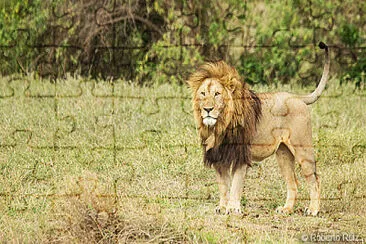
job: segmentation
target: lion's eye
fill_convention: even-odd
[[[201,95],[205,96],[205,92],[201,92]]]
[[[218,96],[222,93],[217,92],[215,92],[215,96]]]

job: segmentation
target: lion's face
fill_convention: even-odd
[[[198,89],[196,94],[196,98],[200,109],[200,114],[203,124],[209,127],[213,127],[222,114],[225,108],[225,99],[227,96],[227,92],[225,88],[217,80],[212,78],[207,78]]]
[[[206,152],[213,148],[217,147],[222,143],[224,139],[233,138],[230,142],[242,144],[243,142],[249,144],[250,140],[255,132],[255,126],[259,118],[261,111],[259,99],[254,99],[255,95],[249,90],[245,83],[240,82],[240,77],[237,71],[223,61],[213,62],[206,63],[199,67],[196,72],[192,73],[187,81],[193,93],[193,111],[194,115],[201,139],[202,144]],[[247,152],[242,155],[249,155]]]

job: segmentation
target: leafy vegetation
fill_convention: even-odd
[[[73,3],[67,1],[13,0],[0,2],[0,73],[4,75],[22,72],[27,74],[34,72],[39,75],[53,78],[64,77],[68,73],[97,78],[108,79],[122,78],[140,83],[182,83],[192,68],[206,60],[225,59],[237,67],[250,83],[273,84],[287,83],[314,84],[316,75],[323,61],[316,47],[319,40],[331,44],[333,52],[332,63],[333,74],[337,73],[343,82],[354,82],[359,88],[364,85],[365,52],[359,48],[365,41],[365,25],[362,17],[366,9],[365,1],[346,0],[333,2],[318,0],[306,1],[302,0],[290,1],[245,1],[237,0],[213,1],[203,0],[177,1],[157,0],[139,1],[135,0],[129,1],[118,0],[105,3],[97,0],[81,1]]]

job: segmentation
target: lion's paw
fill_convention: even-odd
[[[226,208],[226,214],[232,214],[241,215],[242,213],[241,207],[240,206],[240,202],[231,203],[229,202],[228,206]]]
[[[226,206],[217,206],[215,209],[215,213],[218,214],[225,214],[226,212]]]
[[[288,215],[292,213],[293,213],[293,209],[288,207],[284,207],[286,206],[282,207],[278,207],[276,210],[276,213],[281,214]]]
[[[240,215],[242,214],[242,212],[241,208],[226,208],[226,213],[227,215],[231,214]]]
[[[305,208],[305,215],[310,216],[317,216],[319,211],[318,209],[310,208]]]

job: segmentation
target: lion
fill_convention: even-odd
[[[309,187],[310,195],[310,205],[305,210],[305,214],[317,216],[320,206],[320,180],[316,170],[316,164],[312,142],[312,132],[310,111],[307,106],[317,101],[324,89],[329,77],[330,58],[327,45],[320,41],[319,47],[325,50],[325,63],[321,79],[315,91],[307,95],[297,95],[285,92],[267,93],[256,93],[250,90],[247,84],[243,82],[235,68],[231,67],[223,61],[205,63],[195,72],[191,74],[187,82],[193,94],[193,112],[197,125],[203,149],[203,160],[206,166],[215,168],[220,196],[219,206],[215,209],[217,213],[242,213],[240,203],[246,172],[252,161],[260,161],[274,154],[287,185],[287,198],[284,206],[276,208],[276,212],[286,214],[292,214],[297,195],[297,181],[294,168],[296,162],[300,164],[302,172]]]

